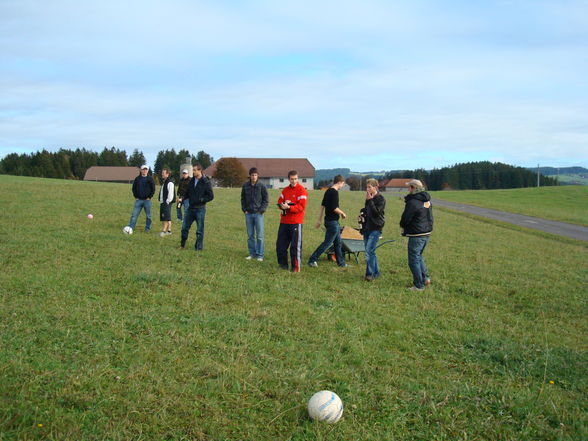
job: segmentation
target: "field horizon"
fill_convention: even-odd
[[[588,372],[586,298],[588,249],[585,245],[482,222],[449,211],[436,210],[434,233],[425,254],[434,284],[421,294],[408,291],[411,279],[406,260],[406,240],[399,236],[398,221],[404,205],[398,198],[388,198],[383,238],[396,240],[377,249],[383,277],[372,283],[363,282],[364,260],[344,270],[321,258],[318,268],[303,267],[300,275],[279,270],[275,261],[275,241],[280,213],[270,209],[266,215],[266,261],[247,262],[246,232],[237,189],[215,189],[215,199],[207,206],[204,252],[193,252],[194,226],[186,250],[179,250],[179,223],[174,220],[172,237],[160,238],[157,206],[151,234],[142,232],[145,216],[141,214],[135,235],[127,236],[120,231],[128,222],[133,202],[130,185],[57,180],[0,175],[2,258],[0,310],[0,440],[242,440],[574,440],[587,438]],[[310,421],[305,404],[315,392],[325,389],[336,391],[345,406],[343,417],[335,426]],[[312,228],[318,215],[322,192],[310,191],[303,238],[303,264],[323,238],[323,231]],[[362,192],[341,192],[341,207],[349,217],[341,224],[353,226],[364,197]],[[278,198],[278,190],[270,190],[270,203]]]

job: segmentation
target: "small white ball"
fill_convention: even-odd
[[[122,231],[124,231],[122,232],[129,235],[133,234],[133,229],[129,226],[125,226]]]
[[[87,217],[89,219],[93,219],[93,214],[88,214]]]
[[[308,413],[311,418],[318,421],[323,421],[332,424],[340,420],[343,413],[343,403],[338,395],[331,391],[324,390],[316,393],[311,397],[308,403]]]

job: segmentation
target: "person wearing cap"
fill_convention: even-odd
[[[408,289],[415,291],[422,291],[425,287],[431,283],[427,266],[423,257],[423,253],[428,243],[430,235],[433,229],[433,215],[430,195],[424,190],[424,186],[420,180],[414,179],[406,183],[409,189],[409,193],[405,198],[405,208],[400,221],[401,235],[408,237],[408,264],[413,276],[413,286]]]
[[[189,201],[187,199],[182,202],[179,200],[183,199],[183,195],[185,194],[190,181],[190,178],[188,169],[183,169],[181,177],[178,185],[177,200],[178,200],[176,209],[178,220],[183,220],[183,213],[185,213],[188,208]]]
[[[246,226],[248,238],[247,242],[249,255],[245,258],[248,260],[256,259],[258,261],[264,261],[264,214],[268,206],[268,193],[265,185],[259,181],[258,169],[254,167],[249,169],[249,180],[243,184],[241,194],[241,204],[242,210],[245,215]]]
[[[146,165],[141,166],[140,174],[135,179],[132,185],[132,192],[135,198],[135,202],[132,214],[128,226],[134,231],[141,210],[145,210],[146,217],[145,232],[150,232],[152,221],[151,208],[152,204],[151,199],[155,192],[155,183],[152,177],[148,173],[150,168]]]

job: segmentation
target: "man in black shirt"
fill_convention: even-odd
[[[339,216],[345,219],[346,215],[339,207],[339,196],[338,191],[342,188],[345,183],[342,175],[338,175],[334,177],[332,186],[326,191],[321,204],[321,210],[315,228],[320,228],[322,218],[324,213],[325,238],[310,257],[308,264],[311,267],[318,267],[317,261],[322,253],[326,251],[333,243],[334,246],[336,259],[339,267],[346,267],[344,255],[342,251],[341,240],[341,229],[339,223]]]

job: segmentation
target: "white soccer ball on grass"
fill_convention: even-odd
[[[316,393],[311,397],[308,403],[308,411],[309,415],[313,420],[322,421],[333,424],[339,421],[343,413],[343,403],[338,395],[331,391],[324,390]]]
[[[133,234],[133,229],[129,226],[125,226],[122,231],[123,231],[124,234],[128,234],[129,235]]]

